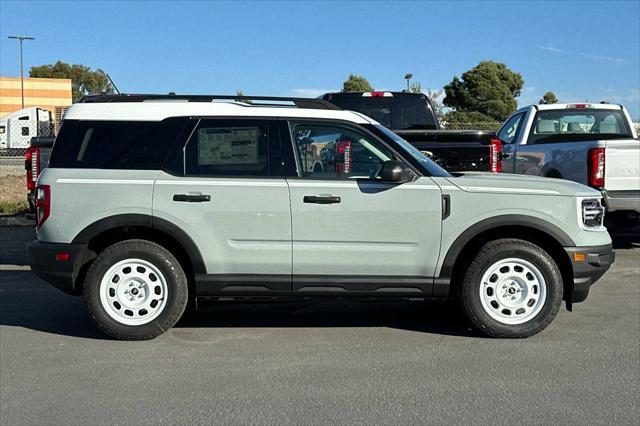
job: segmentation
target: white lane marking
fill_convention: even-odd
[[[83,184],[125,184],[148,185],[152,185],[154,181],[152,180],[145,180],[123,179],[87,179],[65,178],[60,178],[56,180],[56,183]]]
[[[508,193],[531,194],[554,194],[556,195],[560,193],[552,190],[536,189],[523,189],[511,188],[489,187],[462,186],[460,188],[465,191],[472,192],[499,192]]]

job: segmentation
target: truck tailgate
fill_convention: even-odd
[[[607,191],[621,191],[640,190],[640,140],[636,139],[622,139],[618,140],[606,140],[605,168],[605,187]]]

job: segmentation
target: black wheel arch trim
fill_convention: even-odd
[[[459,255],[466,245],[474,238],[484,232],[495,229],[512,226],[521,226],[531,228],[545,233],[556,240],[560,244],[564,247],[575,247],[575,242],[561,229],[555,225],[542,219],[531,216],[514,214],[502,215],[483,220],[471,226],[459,235],[449,248],[443,262],[438,278],[451,278],[454,265]]]
[[[109,230],[122,227],[133,226],[148,228],[157,230],[167,235],[179,243],[188,255],[190,261],[195,274],[205,274],[207,273],[203,258],[197,246],[191,237],[180,227],[164,219],[143,214],[121,214],[104,218],[97,221],[86,227],[74,237],[72,244],[87,244],[96,236]]]

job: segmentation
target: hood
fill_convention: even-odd
[[[468,192],[516,194],[523,195],[535,195],[585,197],[593,197],[597,198],[601,197],[600,192],[584,185],[571,181],[560,179],[526,175],[508,174],[501,174],[482,172],[468,172],[453,177],[447,178],[450,182],[462,190]]]

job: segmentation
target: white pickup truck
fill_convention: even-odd
[[[548,104],[523,107],[509,117],[498,132],[502,151],[494,153],[500,160],[501,172],[534,175],[572,180],[592,187],[601,191],[610,217],[637,224],[640,213],[640,142],[626,109],[622,105],[606,104]]]

